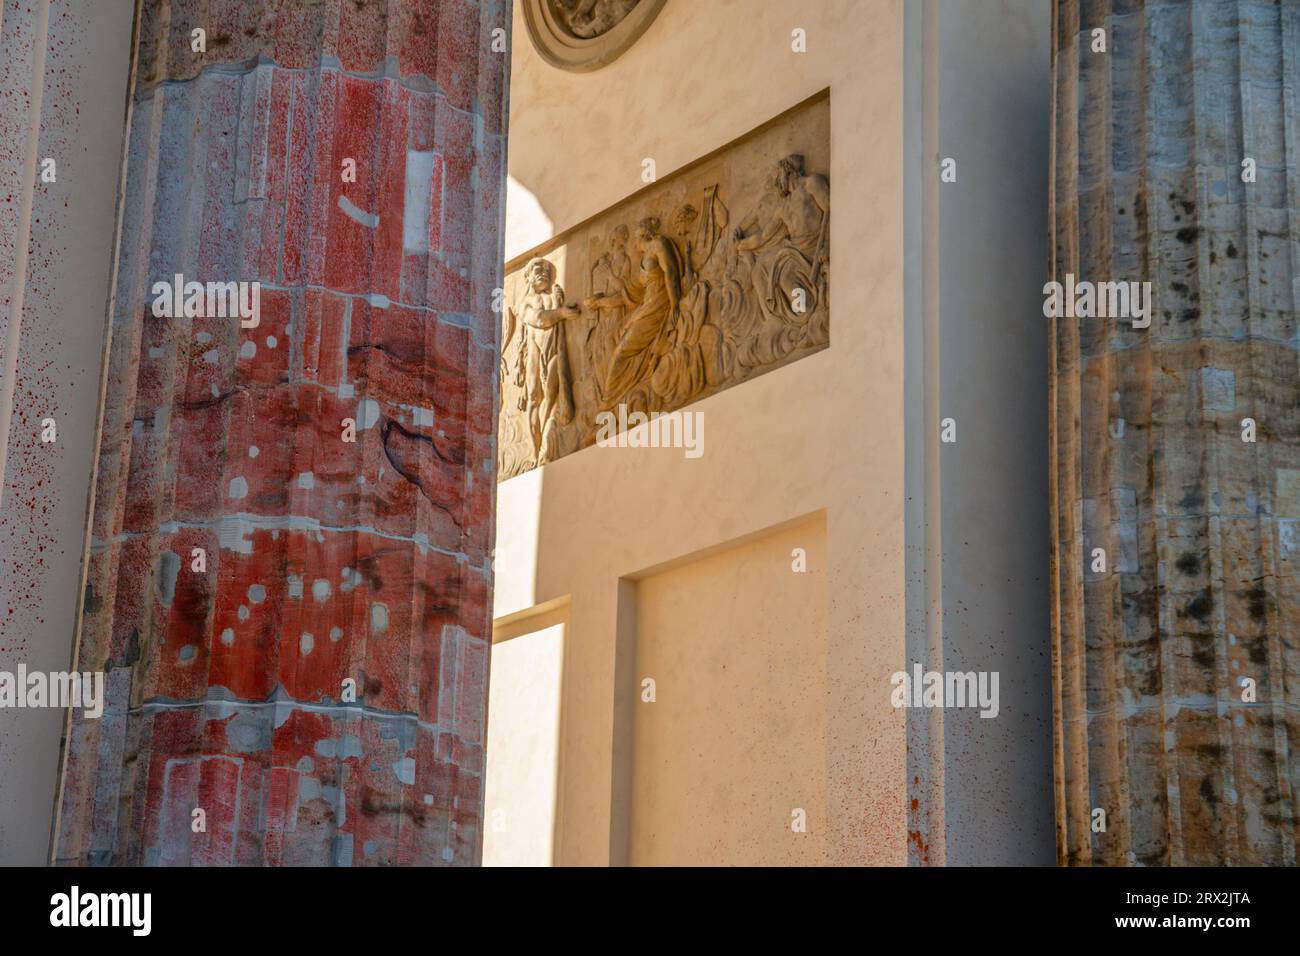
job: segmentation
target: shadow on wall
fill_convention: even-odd
[[[510,174],[507,181],[504,261],[508,262],[527,250],[543,243],[554,235],[553,223],[537,196],[526,186]]]

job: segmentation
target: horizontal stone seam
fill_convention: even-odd
[[[419,728],[435,734],[450,734],[474,744],[483,743],[465,737],[456,730],[422,720],[414,712],[392,711],[361,705],[325,705],[291,699],[275,701],[251,701],[206,698],[188,702],[160,699],[152,699],[125,711],[105,711],[105,716],[140,718],[144,716],[198,709],[218,704],[229,709],[234,714],[286,706],[293,710],[330,716],[339,719],[358,719],[414,721]],[[475,641],[486,644],[482,639],[470,638]],[[225,720],[224,716],[213,719]]]
[[[1300,703],[1292,701],[1282,701],[1277,703],[1261,701],[1250,703],[1234,698],[1227,700],[1216,698],[1202,703],[1183,703],[1175,700],[1179,711],[1190,711],[1201,715],[1210,714],[1225,718],[1238,709],[1260,712],[1278,709],[1300,714]],[[1065,723],[1074,723],[1095,718],[1119,716],[1121,720],[1140,715],[1165,712],[1166,707],[1162,702],[1121,708],[1091,709],[1082,710],[1081,716],[1063,718]],[[1176,726],[1176,714],[1160,722],[1167,726]],[[1221,707],[1224,712],[1219,714]]]
[[[353,300],[363,300],[375,310],[382,312],[391,307],[432,315],[435,320],[448,327],[474,331],[478,317],[476,313],[457,310],[441,310],[431,306],[401,302],[390,298],[388,307],[377,305],[370,301],[371,297],[383,295],[380,293],[349,292],[315,284],[282,285],[274,282],[260,280],[256,280],[261,290],[290,293],[308,291],[332,295]],[[129,303],[124,303],[121,313],[123,318],[117,325],[122,326],[133,325],[139,320]],[[484,343],[471,334],[471,342],[476,347],[496,351],[496,343]],[[466,317],[464,322],[452,321],[449,317]],[[183,321],[184,317],[173,317],[172,321]],[[445,266],[447,261],[440,259]]]
[[[1216,335],[1197,336],[1184,339],[1161,339],[1153,343],[1145,342],[1135,342],[1131,344],[1115,344],[1108,346],[1107,353],[1095,354],[1084,358],[1059,363],[1058,368],[1063,372],[1078,369],[1087,369],[1092,363],[1108,361],[1113,355],[1131,352],[1138,349],[1161,348],[1169,349],[1185,346],[1192,348],[1204,341],[1239,346],[1254,344],[1277,347],[1286,351],[1295,352],[1297,347],[1293,340],[1276,338],[1263,335],[1254,335],[1238,338]],[[1200,367],[1213,367],[1208,364]]]
[[[1171,511],[1165,506],[1145,508],[1146,513],[1158,518],[1169,518],[1183,520],[1212,520],[1255,521],[1262,517],[1278,520],[1294,520],[1291,516],[1275,514],[1270,511],[1262,511],[1243,513],[1229,513],[1214,511]],[[1112,571],[1101,574],[1088,574],[1089,580],[1102,580],[1115,574],[1128,574],[1136,572]],[[1064,499],[1076,503],[1088,499],[1104,497],[1103,494],[1084,494]],[[1110,527],[1132,519],[1114,518],[1100,523],[1096,527],[1101,528]],[[1252,580],[1259,581],[1277,578],[1276,574],[1261,576]],[[1136,428],[1150,428],[1147,424],[1141,423],[1135,425],[1128,423]],[[1117,486],[1120,488],[1132,486]]]
[[[270,67],[290,74],[315,75],[325,72],[333,72],[343,76],[372,81],[391,81],[413,92],[447,97],[448,93],[436,81],[421,74],[396,74],[387,70],[361,71],[343,68],[336,58],[322,56],[317,65],[301,67],[283,66],[267,56],[259,56],[255,58],[232,62],[207,64],[192,76],[181,79],[166,79],[153,82],[134,93],[136,103],[150,99],[156,90],[167,87],[182,87],[200,81],[207,75],[242,77],[264,67]],[[449,104],[450,108],[462,113],[481,116],[481,109],[465,109]]]
[[[467,553],[439,547],[429,541],[363,526],[336,526],[321,524],[318,520],[294,515],[281,515],[265,516],[242,512],[230,512],[214,522],[163,522],[156,531],[120,532],[107,540],[97,537],[91,539],[91,553],[103,553],[114,545],[153,536],[174,534],[181,530],[205,530],[219,533],[220,525],[227,520],[247,521],[259,530],[373,534],[384,539],[417,545],[423,551],[430,551],[455,558],[472,568],[486,571],[487,565],[472,564]]]

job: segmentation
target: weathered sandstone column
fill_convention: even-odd
[[[1139,316],[1054,319],[1052,358],[1054,648],[1058,856],[1070,864],[1295,864],[1297,843],[1295,799],[1300,773],[1300,555],[1300,359],[1295,300],[1300,289],[1300,210],[1296,161],[1300,153],[1300,2],[1057,2],[1055,10],[1051,279],[1151,282],[1150,326]]]
[[[496,324],[491,291],[500,285],[509,4],[501,0],[327,0],[323,2],[143,0],[138,37],[92,532],[79,635],[78,669],[107,671],[108,706],[101,720],[74,719],[66,739],[55,861],[86,864],[466,864],[478,860],[495,478]],[[159,318],[156,284],[189,281],[261,283],[258,323],[207,314]]]

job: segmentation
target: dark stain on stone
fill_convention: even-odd
[[[1187,615],[1201,621],[1207,620],[1212,612],[1213,608],[1213,599],[1209,587],[1203,589],[1193,600],[1189,602],[1184,610]]]
[[[1137,685],[1144,696],[1152,696],[1160,694],[1163,688],[1162,676],[1158,670],[1152,669],[1143,678],[1141,684]]]
[[[1200,559],[1198,555],[1192,552],[1187,552],[1180,556],[1176,562],[1176,566],[1184,575],[1194,575],[1200,570]]]
[[[370,786],[365,786],[362,793],[362,811],[368,815],[399,815],[402,810],[402,804],[400,798],[393,800],[386,799],[386,794]]]
[[[181,401],[176,404],[181,410],[200,410],[213,408],[239,393],[240,389],[232,389],[216,396],[190,401]]]
[[[1226,255],[1230,258],[1237,258],[1238,254],[1238,250],[1233,243],[1229,240],[1226,250]]]
[[[1258,667],[1265,667],[1268,663],[1268,642],[1266,637],[1259,637],[1246,643],[1246,647],[1249,658],[1252,664]]]
[[[1208,776],[1202,779],[1199,790],[1201,798],[1208,803],[1215,804],[1219,803],[1219,797],[1211,780]]]
[[[391,343],[382,343],[372,342],[353,345],[348,348],[348,356],[352,357],[369,352],[387,356],[394,361],[406,366],[418,366],[424,358],[422,346],[396,341]]]
[[[356,564],[356,573],[364,575],[368,586],[373,592],[382,592],[384,583],[377,570],[380,557],[390,549],[381,549],[371,554],[358,557]]]
[[[125,644],[120,657],[115,660],[111,657],[106,661],[106,670],[110,670],[116,667],[132,667],[140,660],[140,643],[138,629],[133,628]]]
[[[1249,615],[1256,620],[1263,620],[1267,615],[1269,608],[1269,599],[1267,589],[1257,585],[1241,595],[1249,601]]]
[[[1215,663],[1215,650],[1211,639],[1207,639],[1196,645],[1193,651],[1192,656],[1195,663],[1201,668],[1208,671],[1213,670]]]
[[[1202,510],[1204,506],[1204,496],[1199,487],[1194,486],[1187,490],[1177,506],[1187,512],[1198,512]]]
[[[1199,235],[1200,229],[1196,226],[1190,226],[1182,228],[1175,234],[1178,241],[1187,244],[1195,242]]]

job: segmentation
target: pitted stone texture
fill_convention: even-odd
[[[1055,319],[1052,340],[1054,639],[1058,853],[1062,863],[1122,865],[1282,865],[1296,862],[1300,723],[1300,558],[1293,533],[1298,505],[1286,490],[1300,463],[1300,359],[1296,312],[1300,243],[1296,173],[1299,4],[1059,0],[1055,9],[1052,279],[1151,281],[1153,308],[1151,328],[1135,329],[1127,319]],[[1094,28],[1105,28],[1108,53],[1091,52]],[[1107,572],[1092,572],[1094,548],[1106,549]],[[1257,163],[1257,182],[1242,182],[1242,159]],[[1246,418],[1257,423],[1257,442],[1241,440]],[[1243,679],[1255,681],[1257,699],[1243,701]],[[1105,830],[1094,830],[1095,810],[1105,810]]]
[[[297,3],[146,0],[132,107],[109,373],[79,657],[81,669],[109,669],[109,705],[103,721],[74,720],[68,744],[55,858],[61,863],[192,864],[463,864],[478,860],[495,484],[496,327],[491,291],[501,284],[504,96],[509,53],[491,52],[491,30],[509,27],[509,4],[458,0]],[[189,281],[261,281],[260,324],[251,329],[225,318],[155,318],[152,285],[179,273]],[[207,29],[207,54],[189,50],[193,27]],[[194,809],[205,810],[207,830],[192,832]],[[343,442],[344,419],[355,421],[356,443]],[[206,569],[194,571],[195,548],[204,550]],[[356,182],[341,174],[355,160]]]

